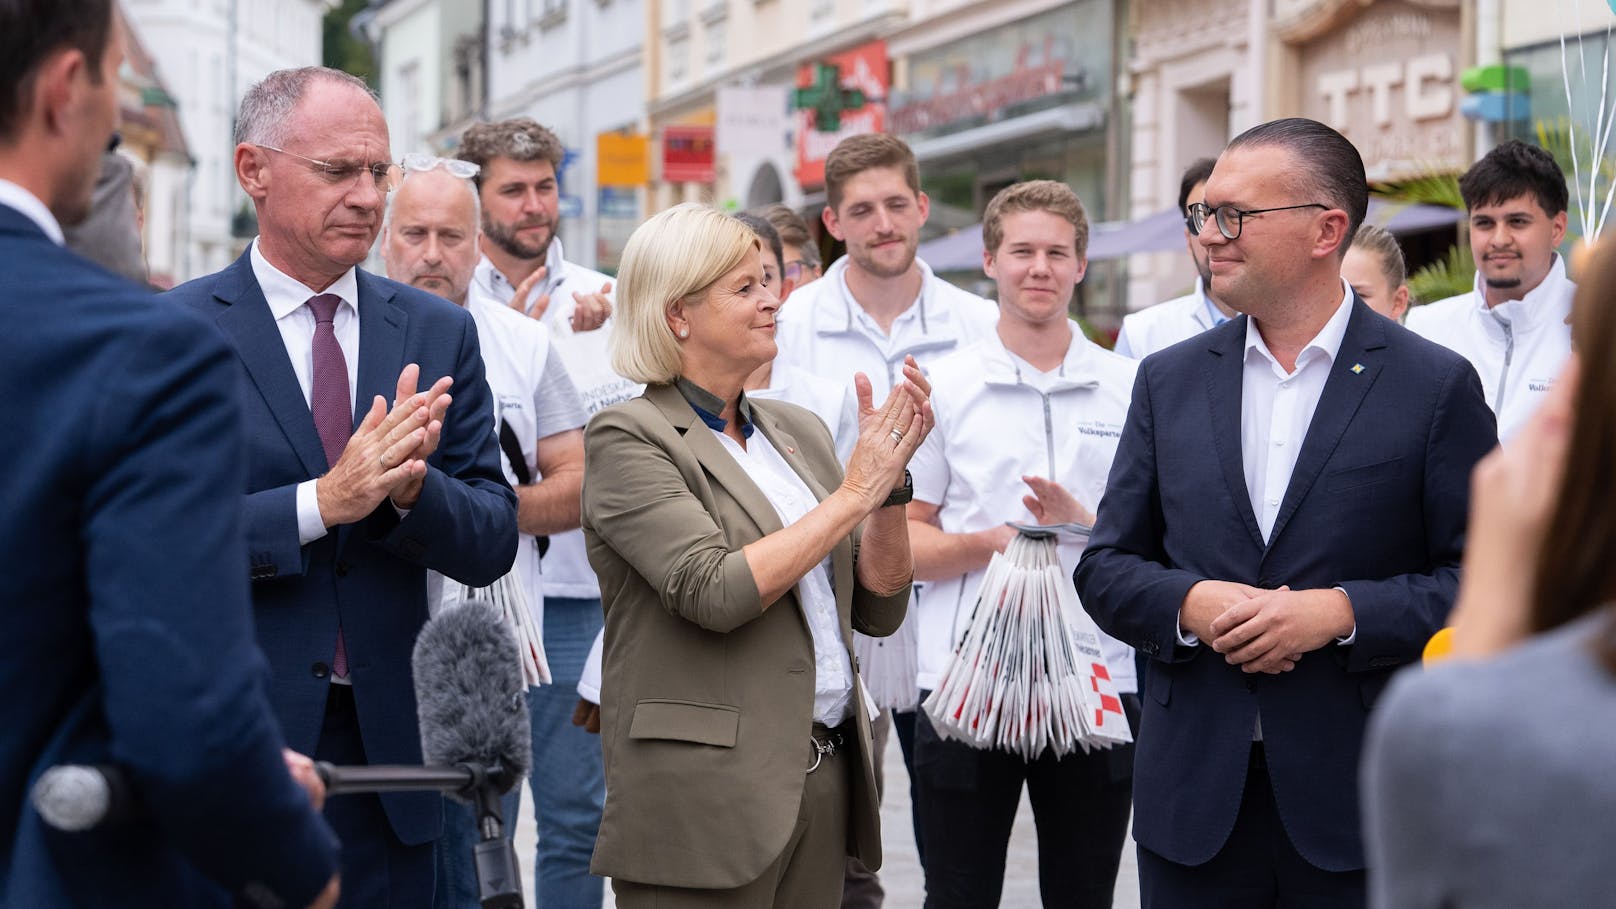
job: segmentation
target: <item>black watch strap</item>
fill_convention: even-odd
[[[913,500],[913,486],[911,473],[906,468],[903,480],[901,485],[893,489],[881,507],[887,507],[899,505],[905,505]]]

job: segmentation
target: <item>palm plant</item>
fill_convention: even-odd
[[[1408,279],[1411,305],[1419,305],[1469,292],[1474,286],[1475,265],[1467,244],[1462,242],[1450,248],[1440,259],[1415,271]],[[1463,211],[1465,206],[1459,187],[1459,174],[1450,171],[1430,170],[1407,179],[1382,183],[1371,187],[1372,193],[1393,203],[1438,205]]]

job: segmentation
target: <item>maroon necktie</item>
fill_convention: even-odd
[[[329,468],[339,459],[353,431],[352,403],[350,398],[348,371],[343,352],[334,334],[334,315],[341,303],[341,298],[331,294],[320,294],[309,299],[306,304],[314,315],[316,323],[313,341],[311,408],[316,430],[321,440]],[[348,664],[340,622],[331,669],[337,678],[347,678]]]

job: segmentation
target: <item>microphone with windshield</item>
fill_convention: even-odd
[[[479,836],[475,849],[480,904],[486,909],[520,909],[524,904],[513,842],[505,838],[499,798],[521,784],[531,764],[530,720],[516,641],[497,608],[477,600],[440,612],[425,625],[417,639],[412,661],[424,766],[337,766],[317,761],[315,767],[329,795],[434,790],[474,806]],[[60,766],[44,772],[32,790],[31,799],[44,822],[63,831],[84,831],[140,818],[143,814],[135,787],[121,766]]]

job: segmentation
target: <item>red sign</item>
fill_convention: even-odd
[[[662,129],[662,181],[668,182],[714,183],[716,176],[714,126],[667,126]]]
[[[796,157],[795,176],[800,186],[807,191],[824,185],[824,163],[829,154],[842,139],[855,135],[883,132],[885,128],[885,102],[891,84],[886,43],[879,40],[828,57],[821,61],[811,61],[798,67],[796,82],[798,89],[814,86],[815,63],[822,62],[838,67],[840,87],[862,91],[866,100],[865,106],[841,112],[839,128],[834,132],[821,132],[816,128],[814,111],[800,109],[794,112]]]

